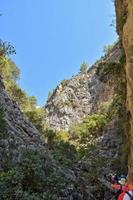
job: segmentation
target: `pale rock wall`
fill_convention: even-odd
[[[95,113],[98,109],[101,103],[112,100],[114,89],[115,84],[114,77],[110,76],[106,77],[106,83],[100,80],[100,74],[102,74],[102,72],[105,66],[109,63],[118,63],[122,53],[121,50],[120,44],[119,43],[115,45],[115,46],[111,52],[103,58],[95,63],[88,71],[89,72],[79,73],[80,74],[74,76],[70,79],[65,81],[65,83],[61,83],[61,84],[57,86],[53,93],[46,103],[45,108],[47,112],[47,116],[45,119],[50,126],[51,127],[58,130],[63,129],[68,130],[70,126],[76,123],[81,122],[83,118],[87,116],[89,114]],[[97,69],[99,65],[101,66],[101,70],[99,72],[99,76],[97,73]]]

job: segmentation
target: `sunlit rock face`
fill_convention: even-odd
[[[4,168],[7,165],[14,165],[19,160],[19,156],[20,156],[23,150],[28,149],[34,149],[32,150],[43,148],[43,141],[41,138],[41,136],[35,127],[29,121],[24,115],[15,101],[11,99],[9,95],[6,91],[2,82],[2,80],[0,80],[0,110],[1,108],[3,115],[4,113],[4,118],[6,130],[0,134],[0,169]]]
[[[68,130],[71,125],[82,121],[82,119],[88,115],[97,111],[101,103],[111,100],[114,92],[114,87],[116,83],[113,76],[111,75],[106,76],[106,81],[101,81],[102,74],[104,67],[110,63],[116,63],[119,61],[121,54],[121,49],[119,44],[116,44],[112,51],[107,55],[103,58],[95,63],[87,72],[77,74],[70,79],[62,81],[56,88],[46,103],[45,108],[47,112],[47,116],[45,120],[46,120],[51,127],[58,130],[63,129]],[[98,67],[100,70],[98,71]]]
[[[126,68],[125,66],[126,71],[127,89],[127,111],[129,119],[130,124],[129,133],[130,154],[129,157],[129,169],[133,169],[133,1],[131,0],[116,0],[116,5],[117,23],[117,28],[118,34],[119,34],[122,41],[123,47],[125,51],[126,57]]]

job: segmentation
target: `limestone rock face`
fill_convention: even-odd
[[[101,79],[101,75],[104,68],[109,63],[116,63],[118,62],[121,55],[120,45],[116,44],[112,51],[107,55],[99,61],[94,64],[87,72],[81,73],[72,77],[71,79],[62,81],[57,87],[54,91],[50,98],[48,100],[45,106],[45,108],[48,114],[45,120],[47,121],[50,126],[51,127],[58,130],[63,129],[68,130],[71,125],[82,121],[82,119],[88,115],[97,111],[100,104],[107,101],[111,101],[114,89],[114,78],[110,76],[106,76],[106,83],[104,83]],[[101,66],[99,72],[97,69]]]
[[[28,120],[21,111],[19,107],[16,102],[11,99],[9,95],[6,91],[2,82],[2,80],[0,80],[0,108],[3,110],[4,114],[4,119],[6,127],[6,131],[4,135],[0,135],[0,169],[1,169],[10,163],[15,164],[18,160],[21,153],[24,149],[36,149],[43,148],[43,141],[41,137],[41,136],[37,130]]]
[[[122,41],[123,46],[125,51],[126,57],[126,71],[127,89],[127,107],[128,115],[130,123],[129,138],[130,149],[129,164],[129,168],[133,169],[133,1],[131,0],[116,0],[116,4],[117,22],[117,29]]]

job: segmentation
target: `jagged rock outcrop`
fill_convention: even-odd
[[[46,112],[47,110],[47,115],[46,120],[50,126],[58,130],[63,129],[67,130],[73,124],[80,122],[85,117],[89,114],[93,113],[98,110],[100,104],[107,101],[111,101],[113,94],[115,85],[114,76],[108,75],[106,77],[106,84],[101,79],[103,75],[103,71],[106,66],[111,63],[118,63],[120,58],[122,54],[120,45],[121,44],[117,43],[110,53],[99,61],[94,64],[87,72],[81,73],[72,77],[71,79],[62,81],[56,88],[51,96],[48,100],[45,106]]]
[[[133,171],[133,1],[131,0],[116,0],[116,5],[117,23],[117,31],[122,41],[123,47],[125,51],[126,57],[126,68],[125,66],[126,71],[127,89],[127,110],[128,118],[130,123],[129,134],[130,153],[129,156],[129,169],[132,169]]]
[[[31,149],[35,150],[41,148],[44,146],[43,141],[40,134],[36,128],[29,121],[24,115],[15,101],[11,99],[9,95],[6,91],[3,84],[2,80],[0,78],[0,108],[2,111],[4,115],[4,119],[6,131],[2,132],[0,136],[0,169],[1,169],[6,166],[14,164],[17,162],[23,150],[27,149]]]

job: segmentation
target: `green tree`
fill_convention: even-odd
[[[36,108],[30,110],[26,112],[26,114],[30,120],[36,127],[39,131],[43,133],[47,126],[46,122],[44,120],[45,115],[46,117],[46,113],[44,109],[40,107],[36,107]]]
[[[48,94],[48,99],[51,97],[52,93],[50,90]]]
[[[110,53],[113,48],[117,42],[117,41],[112,44],[110,45],[105,45],[103,49],[103,52],[106,54]]]
[[[88,68],[89,67],[87,63],[83,62],[80,67],[80,72],[82,73],[87,72]]]
[[[5,56],[13,54],[16,54],[15,48],[8,42],[5,41],[5,42],[0,39],[0,56]]]

